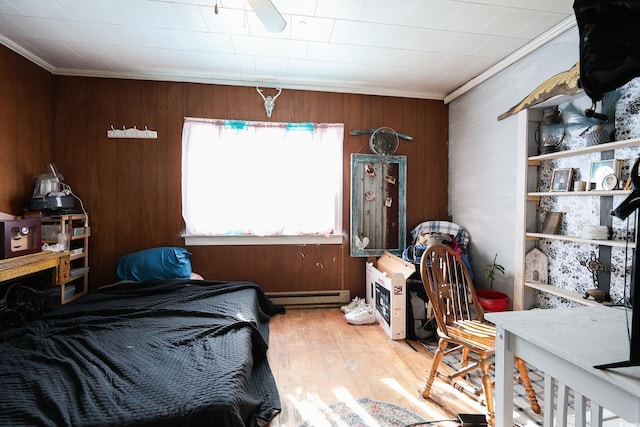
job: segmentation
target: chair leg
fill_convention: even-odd
[[[422,393],[423,398],[429,398],[430,390],[434,381],[437,371],[437,369],[443,357],[446,348],[448,344],[446,340],[440,338],[438,345],[438,347],[434,354],[433,360],[429,375],[426,382],[425,387]]]
[[[486,359],[486,355],[481,355],[481,359],[479,362],[479,366],[482,372],[482,381],[487,411],[487,421],[490,426],[495,426],[495,415],[493,397],[493,385],[492,380],[489,374],[491,366],[491,363]]]
[[[532,387],[530,379],[524,361],[518,357],[514,357],[515,363],[517,367],[524,385],[527,394],[531,404],[532,411],[537,414],[540,414],[541,410],[540,406],[537,399],[535,392]]]
[[[468,357],[470,352],[468,347],[463,347],[462,350],[462,356],[461,363],[461,367],[467,367],[468,365]]]

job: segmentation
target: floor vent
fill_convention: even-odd
[[[290,308],[306,308],[329,307],[339,307],[350,302],[350,290],[331,290],[329,291],[307,291],[285,292],[275,292],[267,293],[267,295],[273,303],[281,305]]]

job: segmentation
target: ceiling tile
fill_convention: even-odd
[[[51,19],[37,18],[25,16],[10,16],[9,19],[19,26],[27,31],[27,33],[36,38],[46,39],[54,41],[78,41],[64,27],[63,22],[56,19]]]
[[[291,38],[300,40],[304,40],[325,42],[329,42],[335,21],[332,19],[324,18],[306,17],[297,15],[293,15],[290,23],[291,27]]]
[[[29,0],[4,0],[11,5],[23,15],[25,16],[38,17],[50,19],[64,19],[68,18],[68,15],[64,9],[55,1]]]
[[[522,39],[502,37],[487,37],[485,43],[478,43],[476,48],[471,53],[472,55],[490,58],[501,59],[505,57],[509,52],[513,52],[522,47],[527,41],[526,39]]]
[[[83,21],[95,23],[110,23],[114,24],[119,23],[117,18],[110,10],[108,6],[109,0],[93,0],[89,1],[83,0],[56,0],[59,5],[65,12],[68,20]],[[66,19],[61,17],[60,19]]]

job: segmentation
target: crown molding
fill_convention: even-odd
[[[55,67],[47,62],[36,55],[25,49],[21,46],[15,43],[11,40],[0,34],[0,43],[22,56],[51,73],[55,73]]]
[[[342,93],[409,98],[437,100],[442,101],[445,95],[441,93],[419,92],[410,92],[387,90],[362,86],[348,82],[332,81],[329,86],[324,80],[316,82],[303,79],[296,81],[291,80],[285,83],[268,80],[242,80],[231,75],[225,76],[207,77],[172,74],[150,73],[127,73],[57,68],[52,73],[56,75],[83,77],[108,78],[121,79],[181,82],[253,87],[257,86],[272,87],[278,87],[283,89],[316,91],[336,93]]]

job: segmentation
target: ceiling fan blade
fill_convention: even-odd
[[[286,26],[286,22],[279,12],[270,0],[247,0],[262,23],[268,32],[280,32],[284,30]]]

